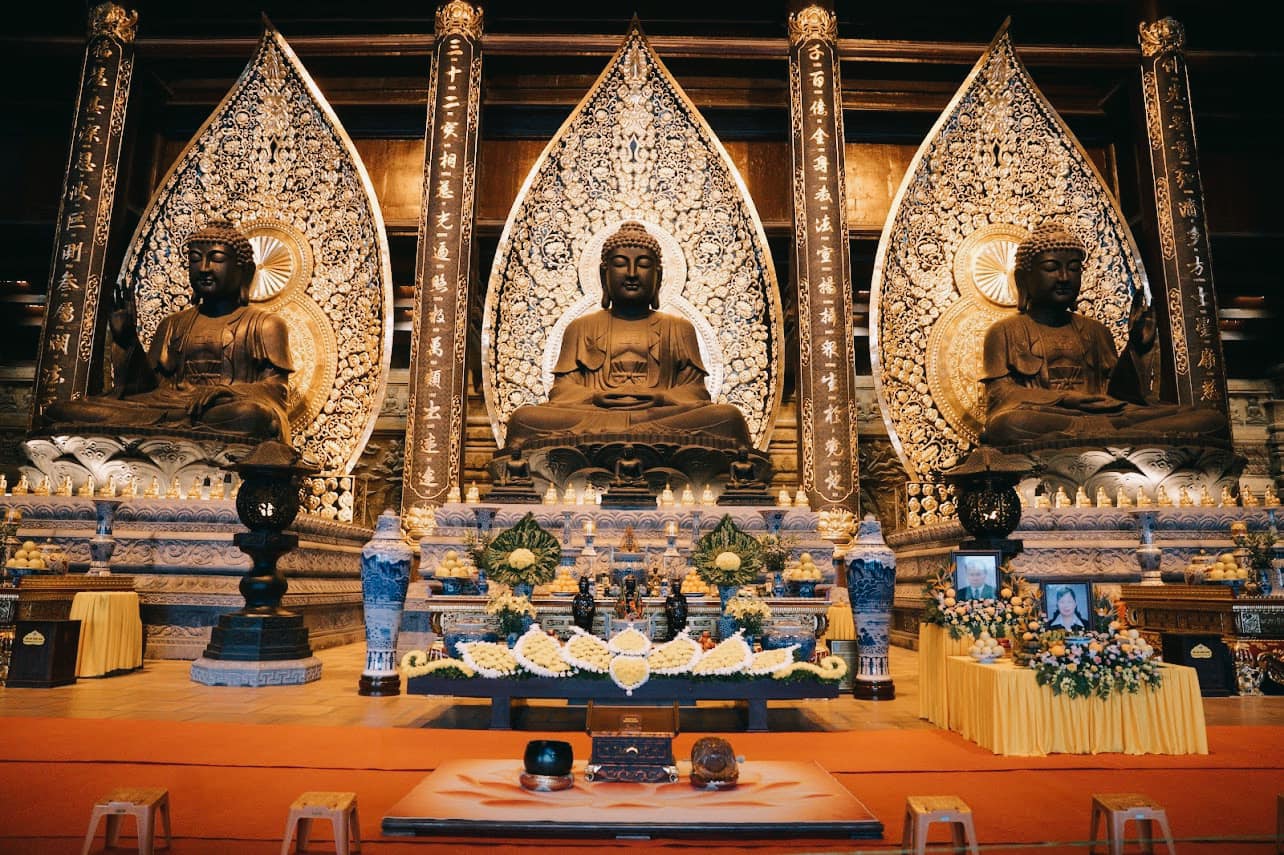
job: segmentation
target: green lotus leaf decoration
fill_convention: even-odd
[[[751,584],[758,580],[762,567],[762,546],[756,538],[742,530],[729,515],[724,515],[715,527],[697,542],[692,553],[692,562],[698,574],[706,583],[719,586]]]
[[[517,524],[497,535],[486,547],[484,553],[484,565],[491,578],[510,586],[521,584],[539,585],[552,581],[561,558],[561,547],[556,537],[541,527],[532,513],[527,513]]]

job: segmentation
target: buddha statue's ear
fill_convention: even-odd
[[[1027,271],[1020,268],[1016,268],[1013,273],[1014,281],[1017,293],[1017,309],[1019,313],[1025,313],[1028,308],[1028,290],[1024,283],[1024,276]]]
[[[606,264],[604,260],[599,266],[599,277],[601,288],[601,308],[605,310],[609,310],[612,304],[612,300],[609,289],[607,285]]]
[[[663,282],[663,271],[661,262],[657,259],[655,270],[655,278],[656,286],[649,303],[649,308],[653,310],[659,310],[660,306],[659,291]]]
[[[253,261],[248,264],[238,265],[242,278],[240,285],[240,305],[249,305],[251,301],[250,297],[252,284],[257,267]]]

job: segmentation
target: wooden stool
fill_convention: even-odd
[[[81,855],[89,854],[101,817],[107,818],[106,847],[117,847],[122,816],[129,815],[135,816],[137,831],[139,855],[152,855],[154,848],[154,837],[156,816],[158,811],[163,821],[166,848],[172,845],[172,838],[168,794],[166,788],[118,788],[97,801],[94,806]]]
[[[1107,839],[1110,855],[1121,855],[1125,840],[1124,828],[1127,821],[1135,821],[1139,826],[1141,846],[1144,852],[1153,852],[1152,822],[1158,822],[1163,833],[1168,852],[1173,853],[1175,849],[1165,810],[1146,796],[1132,793],[1116,794],[1093,794],[1092,800],[1091,825],[1089,839],[1089,855],[1095,852],[1099,821],[1104,813],[1107,817]]]
[[[970,807],[957,796],[908,796],[901,848],[921,855],[925,852],[929,825],[934,822],[950,823],[955,848],[961,850],[965,847],[974,855],[978,855],[979,850]]]
[[[360,832],[356,796],[354,792],[305,792],[297,798],[291,806],[285,832],[281,855],[288,855],[291,839],[297,827],[297,853],[305,852],[312,821],[316,819],[329,819],[332,823],[337,855],[346,855],[350,852],[360,853]]]

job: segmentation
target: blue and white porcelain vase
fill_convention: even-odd
[[[361,571],[363,606],[367,646],[366,665],[359,682],[359,694],[367,696],[396,695],[400,693],[400,676],[396,666],[396,644],[409,583],[413,552],[402,536],[399,516],[389,509],[377,518],[374,537],[363,547],[361,555]]]
[[[870,514],[859,524],[857,539],[846,553],[847,582],[857,637],[858,665],[853,688],[855,698],[870,700],[888,700],[894,698],[895,691],[888,664],[889,627],[895,580],[895,556],[883,539],[880,522]]]

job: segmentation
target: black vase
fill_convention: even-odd
[[[572,617],[575,625],[586,632],[592,633],[596,610],[595,600],[589,590],[589,579],[585,577],[579,580],[579,591],[572,600]]]
[[[524,766],[525,772],[532,775],[553,776],[562,776],[570,773],[573,763],[572,747],[568,742],[552,740],[532,740],[527,743],[524,755]]]
[[[665,612],[667,623],[667,639],[672,640],[687,626],[689,607],[686,596],[679,591],[674,591],[665,600]]]

